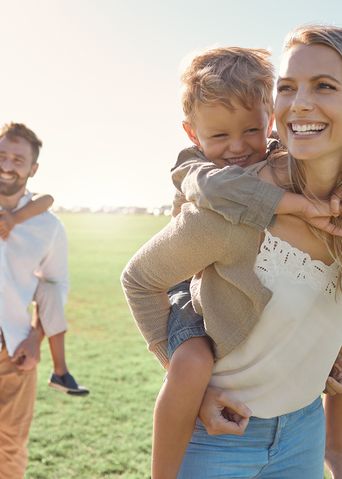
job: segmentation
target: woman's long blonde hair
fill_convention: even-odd
[[[340,55],[342,60],[342,28],[330,25],[305,25],[297,28],[289,33],[285,39],[283,50],[285,52],[297,45],[308,45],[321,44],[333,49]],[[337,236],[333,236],[312,226],[309,227],[314,233],[318,237],[324,242],[329,252],[334,259],[338,266],[338,276],[336,288],[336,292],[342,292],[342,238]],[[289,186],[292,191],[308,196],[305,190],[307,182],[305,170],[303,162],[297,160],[288,153],[288,174],[290,182]],[[342,215],[337,218],[333,218],[332,223],[342,227]],[[342,171],[337,179],[335,187],[340,186],[342,182]]]

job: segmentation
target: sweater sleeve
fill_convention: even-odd
[[[170,287],[190,277],[227,254],[231,225],[220,216],[208,210],[198,209],[193,205],[187,204],[182,208],[182,212],[160,232],[156,235],[137,252],[127,265],[121,276],[122,286],[130,309],[138,327],[147,342],[149,350],[153,352],[164,366],[167,362],[167,325],[170,308],[170,304],[167,292]]]
[[[229,166],[219,169],[213,163],[209,162],[201,152],[195,148],[188,148],[180,153],[176,164],[172,171],[172,180],[177,189],[185,195],[187,201],[193,202],[198,206],[215,211],[234,224],[245,224],[263,230],[271,223],[276,208],[285,191],[279,187],[263,181],[249,171],[237,166]]]

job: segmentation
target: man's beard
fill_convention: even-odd
[[[8,183],[2,181],[1,176],[0,179],[0,195],[6,196],[10,196],[14,195],[20,191],[26,184],[29,177],[29,175],[25,178],[20,178],[16,173],[10,172],[6,172],[9,174],[13,174],[16,179],[14,182]],[[0,168],[0,174],[4,172]]]

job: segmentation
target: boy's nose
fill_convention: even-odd
[[[244,152],[244,143],[242,140],[238,139],[231,141],[229,147],[230,152],[236,154],[240,154]]]

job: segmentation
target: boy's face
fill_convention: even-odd
[[[262,160],[265,156],[267,145],[267,136],[272,132],[273,116],[271,119],[264,105],[248,110],[236,102],[232,102],[233,109],[229,109],[221,104],[209,104],[211,105],[200,104],[197,106],[192,124],[184,122],[183,126],[192,142],[197,145],[207,158],[220,168],[230,165],[237,165],[241,167],[246,167]]]

